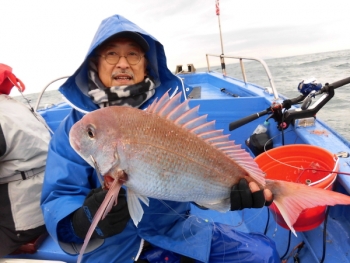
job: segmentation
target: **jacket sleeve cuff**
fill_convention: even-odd
[[[73,226],[71,219],[71,215],[68,215],[68,216],[64,218],[58,223],[57,228],[57,232],[58,240],[62,242],[69,243],[82,243],[85,241],[84,240],[80,238],[75,234]]]

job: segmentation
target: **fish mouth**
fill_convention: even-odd
[[[112,184],[115,181],[113,180],[118,180],[118,183],[122,185],[128,180],[128,175],[122,170],[117,170],[115,173],[114,171],[106,173],[103,177],[104,177],[104,187],[107,189],[109,189]]]
[[[112,184],[114,180],[111,176],[107,175],[105,175],[104,178],[104,187],[105,189],[109,189]]]

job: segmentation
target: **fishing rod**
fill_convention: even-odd
[[[218,17],[218,22],[220,35],[221,51],[220,59],[221,63],[221,66],[223,74],[224,75],[226,76],[226,71],[224,57],[224,53],[222,37],[221,29],[220,14],[219,0],[215,0],[216,14]]]
[[[330,84],[326,83],[323,87],[314,88],[310,88],[310,84],[306,90],[299,89],[299,87],[310,83],[300,83],[298,87],[299,91],[303,93],[303,94],[295,98],[285,100],[281,103],[273,102],[271,106],[264,110],[240,119],[229,124],[229,131],[234,130],[246,124],[263,116],[270,114],[266,121],[273,117],[278,124],[278,129],[283,130],[287,128],[292,123],[297,119],[301,119],[305,118],[314,117],[319,110],[334,96],[334,89],[338,88],[350,83],[350,77],[349,77]],[[311,106],[310,106],[312,99],[321,94],[324,94]],[[300,108],[289,110],[292,106],[292,105],[301,104]]]

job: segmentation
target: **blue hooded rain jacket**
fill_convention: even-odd
[[[42,194],[42,209],[47,228],[52,238],[58,243],[65,252],[74,255],[78,254],[80,246],[72,241],[66,243],[58,239],[58,231],[67,231],[67,235],[75,236],[73,229],[60,229],[60,224],[76,210],[81,207],[86,197],[91,190],[100,186],[94,169],[87,163],[70,147],[68,135],[72,125],[83,117],[84,113],[96,110],[98,106],[94,104],[87,94],[88,72],[88,59],[93,53],[96,47],[112,35],[125,30],[140,33],[148,42],[150,49],[146,54],[148,61],[148,71],[155,81],[157,86],[155,95],[141,107],[143,108],[170,89],[170,93],[181,91],[185,94],[180,79],[171,73],[166,64],[166,59],[163,46],[156,39],[136,25],[119,15],[115,15],[102,21],[93,40],[84,62],[72,76],[60,87],[60,91],[72,106],[73,110],[61,124],[56,131],[50,143],[43,189]],[[178,262],[178,258],[170,261],[172,252],[196,259],[196,262],[222,262],[223,257],[230,262],[277,262],[278,258],[274,243],[265,236],[258,234],[246,234],[235,231],[230,226],[205,222],[189,215],[191,204],[150,199],[149,207],[143,205],[144,215],[137,228],[130,219],[125,230],[119,234],[105,239],[92,239],[83,258],[83,262],[133,262],[138,258],[145,240],[162,250],[163,254],[147,255],[150,262]]]

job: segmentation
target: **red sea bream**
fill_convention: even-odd
[[[180,93],[171,99],[166,93],[159,101],[155,102],[145,111],[134,108],[118,106],[113,106],[97,110],[86,115],[71,128],[70,135],[70,141],[71,145],[79,155],[92,165],[91,156],[95,159],[101,174],[111,176],[115,181],[109,192],[103,205],[95,217],[95,226],[103,213],[109,212],[107,206],[113,204],[122,184],[127,187],[127,201],[131,217],[136,225],[142,220],[143,211],[140,202],[148,203],[148,197],[183,202],[191,201],[205,207],[227,213],[230,207],[230,192],[233,185],[238,183],[241,178],[245,178],[249,181],[254,181],[262,188],[267,188],[271,190],[274,196],[274,202],[280,211],[287,224],[294,233],[293,226],[299,215],[304,209],[323,205],[350,204],[350,197],[339,193],[295,183],[283,181],[265,180],[265,174],[246,151],[229,139],[229,135],[224,135],[222,130],[215,130],[215,121],[207,122],[206,115],[199,116],[198,107],[190,108],[187,101],[180,103]]]

